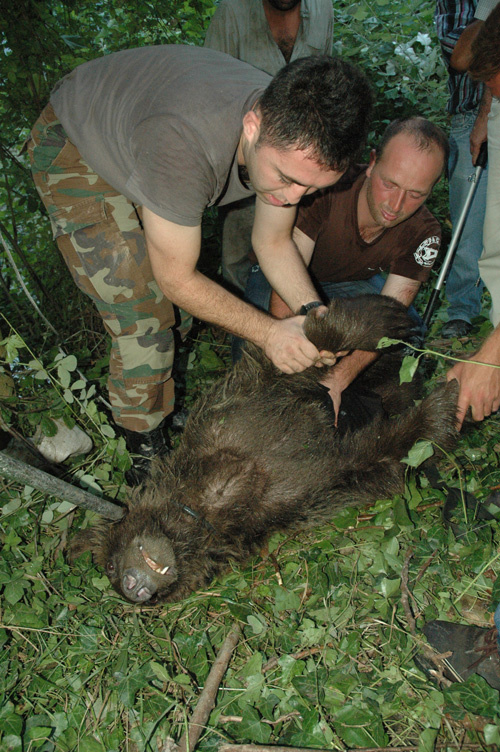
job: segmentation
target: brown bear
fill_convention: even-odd
[[[178,448],[167,457],[155,461],[151,477],[132,494],[127,515],[117,523],[105,523],[80,533],[73,544],[73,555],[91,549],[97,563],[103,566],[114,588],[125,598],[136,603],[180,600],[194,590],[207,586],[214,576],[228,569],[231,561],[240,563],[259,550],[274,531],[299,530],[327,522],[336,509],[382,499],[403,489],[405,466],[400,463],[418,439],[427,439],[448,450],[456,439],[455,420],[458,389],[456,382],[439,387],[416,406],[414,385],[399,386],[398,367],[402,356],[386,352],[343,396],[343,413],[337,427],[321,380],[326,370],[314,366],[300,374],[286,375],[277,371],[260,350],[249,345],[242,359],[196,403],[189,417]],[[386,296],[370,295],[332,301],[325,317],[311,310],[305,321],[305,333],[319,349],[334,352],[357,349],[375,351],[382,336],[401,339],[408,335],[410,326],[405,307]]]

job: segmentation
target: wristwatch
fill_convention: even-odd
[[[320,301],[313,301],[306,304],[302,305],[298,313],[298,315],[306,315],[309,310],[325,305]]]

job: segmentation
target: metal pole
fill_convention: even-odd
[[[118,520],[125,514],[125,509],[115,504],[76,487],[58,478],[52,476],[45,472],[10,457],[0,450],[0,476],[35,487],[43,493],[60,498],[78,506],[94,511],[109,519]]]

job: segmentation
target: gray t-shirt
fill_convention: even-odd
[[[254,194],[239,180],[236,152],[242,130],[242,120],[271,80],[268,75],[225,54],[208,49],[177,45],[166,45],[127,50],[96,59],[78,67],[57,84],[51,96],[52,106],[71,140],[91,167],[115,189],[137,204],[145,206],[159,216],[180,225],[197,226],[207,205],[228,203]]]

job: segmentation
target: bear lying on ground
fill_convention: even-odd
[[[405,467],[400,462],[418,439],[427,439],[448,450],[456,440],[455,419],[458,389],[455,381],[438,388],[415,407],[413,385],[399,386],[398,355],[385,353],[343,396],[343,416],[336,429],[329,399],[320,383],[326,369],[313,367],[300,374],[285,375],[277,371],[260,350],[250,345],[242,360],[195,404],[177,450],[153,463],[152,477],[133,493],[126,516],[117,523],[105,523],[79,533],[73,545],[73,556],[90,549],[117,592],[134,603],[176,601],[209,584],[213,577],[228,569],[231,561],[240,563],[259,550],[274,531],[305,529],[327,522],[336,509],[390,496],[403,489]],[[406,309],[393,299],[378,295],[331,301],[327,315],[320,319],[312,310],[305,320],[305,333],[319,349],[334,352],[355,349],[374,351],[383,335],[403,340],[410,330]],[[359,413],[365,409],[367,385],[381,407],[359,424]]]

